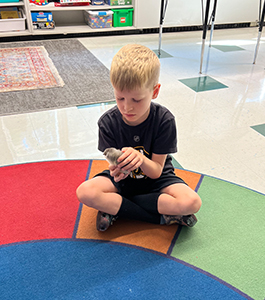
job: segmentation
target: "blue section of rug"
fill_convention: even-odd
[[[79,240],[48,240],[32,243],[23,243],[0,247],[0,294],[2,300],[19,299],[75,299],[154,299],[194,299],[198,300],[213,299],[217,300],[230,299],[244,299],[242,296],[219,282],[177,261],[159,254],[117,244]]]

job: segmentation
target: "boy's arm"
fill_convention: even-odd
[[[117,168],[117,175],[120,170],[121,170],[130,172],[140,167],[144,174],[150,178],[154,179],[159,178],[161,174],[164,167],[165,162],[167,155],[162,154],[164,155],[153,154],[151,159],[148,158],[138,151],[130,147],[131,148],[124,148],[122,149],[123,155],[117,160],[120,162]],[[116,175],[114,172],[114,176]]]
[[[165,163],[167,156],[167,155],[152,154],[152,158],[151,160],[146,157],[145,158],[143,163],[141,166],[142,171],[150,178],[155,179],[160,177],[162,173]]]

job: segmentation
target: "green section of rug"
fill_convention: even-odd
[[[49,56],[65,84],[63,87],[59,87],[43,89],[7,92],[1,93],[0,110],[0,115],[14,114],[38,111],[42,110],[69,107],[73,106],[113,101],[114,95],[112,87],[109,78],[109,70],[89,51],[76,39],[61,39],[56,40],[50,40],[6,43],[0,44],[0,48],[11,48],[22,47],[43,46],[48,51]]]
[[[265,265],[264,247],[265,243],[265,220],[264,216],[265,204],[265,196],[256,192],[228,182],[205,176],[198,191],[203,203],[201,209],[197,214],[198,222],[194,228],[182,228],[180,235],[172,252],[173,256],[199,268],[221,279],[253,298],[261,300],[265,299],[265,287],[264,283],[265,273],[264,265]]]
[[[172,159],[172,163],[174,167],[174,168],[183,169],[183,168],[177,160],[172,156],[171,155]]]

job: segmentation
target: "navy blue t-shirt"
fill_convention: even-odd
[[[102,115],[98,122],[99,130],[99,138],[98,149],[103,152],[106,148],[113,147],[121,150],[124,147],[131,147],[139,151],[151,160],[153,152],[154,154],[169,154],[177,152],[177,135],[175,119],[172,113],[166,108],[157,103],[151,102],[150,111],[149,115],[145,121],[138,125],[134,126],[130,126],[123,121],[121,113],[119,111],[117,106],[113,107]],[[167,155],[167,157],[163,171],[164,174],[174,171],[171,161],[171,157]],[[131,173],[131,177],[136,179],[145,178],[145,173],[144,175],[140,168]]]

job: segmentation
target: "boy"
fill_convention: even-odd
[[[160,61],[153,51],[143,45],[128,45],[121,48],[113,59],[110,72],[110,79],[113,86],[117,105],[102,115],[98,122],[99,130],[99,140],[98,149],[103,152],[108,148],[114,148],[121,149],[123,154],[118,158],[118,166],[110,165],[108,170],[106,170],[80,185],[77,190],[77,196],[80,202],[99,211],[97,217],[97,229],[104,232],[117,217],[121,217],[158,224],[169,224],[176,223],[192,227],[198,221],[194,215],[200,208],[201,200],[197,193],[187,186],[183,180],[175,175],[169,154],[177,151],[176,142],[177,144],[175,119],[168,109],[151,101],[158,96],[161,85],[158,83],[160,70]]]

